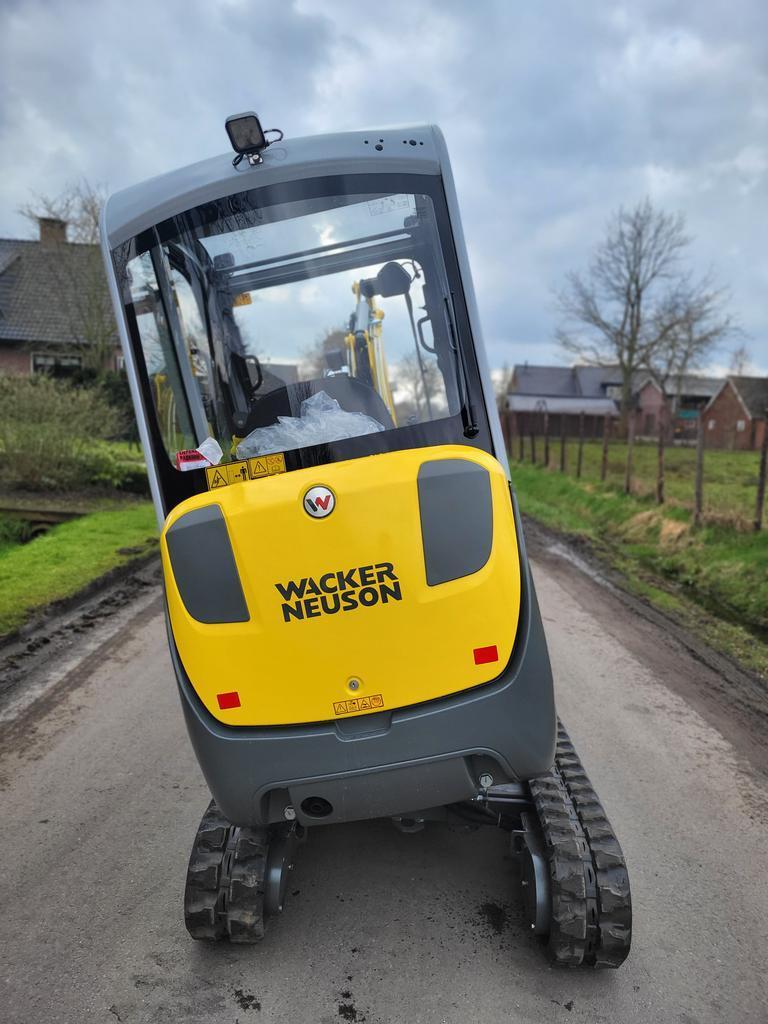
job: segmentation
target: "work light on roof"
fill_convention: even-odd
[[[259,118],[255,112],[251,111],[227,117],[225,127],[231,144],[237,155],[233,161],[233,166],[237,167],[245,156],[248,160],[249,164],[254,165],[261,162],[261,152],[273,142],[278,141],[283,138],[283,133],[278,129],[263,130]],[[266,135],[275,133],[278,137],[274,139],[268,140]]]

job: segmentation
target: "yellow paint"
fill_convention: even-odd
[[[234,296],[232,303],[233,307],[238,307],[252,304],[252,297],[250,293],[246,292]]]
[[[387,709],[415,704],[485,683],[498,676],[509,660],[516,634],[520,603],[519,558],[507,478],[499,463],[486,453],[464,446],[446,446],[389,453],[265,477],[258,486],[228,487],[194,496],[172,510],[165,528],[189,510],[217,503],[224,513],[250,616],[249,622],[207,625],[192,619],[182,604],[171,572],[164,538],[162,552],[170,619],[181,660],[202,702],[215,718],[230,725],[287,724],[335,719],[335,705],[346,704],[345,715],[375,713],[380,695]],[[494,514],[494,542],[488,563],[474,575],[429,588],[426,583],[416,481],[421,463],[450,457],[473,460],[490,471]],[[393,564],[403,599],[285,622],[277,584],[383,563]],[[316,484],[332,488],[338,501],[328,518],[313,519],[303,509],[304,493]],[[474,665],[473,649],[496,644],[499,663]],[[215,694],[232,690],[239,692],[241,707],[220,711]],[[351,678],[361,681],[352,698],[347,685]],[[461,516],[461,509],[446,509],[445,516]]]

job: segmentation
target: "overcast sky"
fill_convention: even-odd
[[[612,210],[650,195],[656,204],[687,217],[695,268],[712,271],[732,290],[732,309],[743,325],[755,368],[768,373],[768,5],[765,0],[638,0],[625,4],[570,2],[526,4],[512,0],[201,0],[87,0],[0,0],[0,235],[26,237],[31,230],[15,211],[32,190],[53,194],[80,177],[115,189],[228,148],[222,124],[227,114],[251,108],[288,135],[430,120],[442,125],[451,151],[491,364],[562,361],[552,340],[557,320],[551,293],[568,269],[583,267]],[[713,364],[728,366],[728,348],[716,353]]]

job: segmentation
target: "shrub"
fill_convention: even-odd
[[[132,400],[126,372],[122,371],[110,371],[104,374],[100,382],[100,386],[110,406],[120,413],[122,420],[122,426],[118,436],[122,439],[138,444],[139,438]]]
[[[30,539],[32,535],[32,525],[27,521],[20,518],[9,516],[0,516],[0,549],[13,546],[24,543]]]
[[[114,486],[117,473],[96,442],[115,436],[124,428],[123,415],[109,404],[103,392],[99,389],[81,388],[42,375],[28,378],[16,377],[0,378],[0,483],[7,488],[34,490],[62,490],[101,483]]]

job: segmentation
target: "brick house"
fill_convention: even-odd
[[[766,429],[766,413],[768,409],[768,377],[729,376],[708,404],[703,414],[705,423],[705,442],[708,447],[748,450],[761,448]]]
[[[622,392],[622,379],[618,367],[573,366],[569,367],[524,365],[514,367],[505,409],[514,415],[520,431],[525,432],[536,428],[543,412],[548,412],[551,431],[556,434],[561,430],[560,417],[565,416],[564,430],[569,434],[578,433],[580,419],[584,416],[586,436],[596,436],[602,432],[605,417],[616,418],[619,414]],[[664,395],[660,386],[644,371],[636,371],[632,378],[632,417],[635,435],[639,438],[657,438],[662,407],[666,402],[667,436],[670,440],[691,440],[696,438],[698,417],[703,409],[722,384],[722,379],[687,375],[670,379]]]
[[[0,239],[0,374],[26,375],[43,372],[58,376],[67,376],[97,362],[100,369],[120,369],[122,360],[100,250],[97,245],[74,244],[67,241],[67,224],[54,218],[40,218],[38,240]]]
[[[720,378],[715,378],[686,375],[667,381],[665,399],[661,386],[650,377],[646,377],[634,393],[634,428],[636,437],[658,437],[659,424],[663,405],[667,402],[664,414],[667,418],[666,436],[670,440],[694,440],[697,433],[698,419],[702,411],[724,383]]]
[[[578,366],[573,367],[535,366],[527,364],[514,366],[504,408],[514,422],[513,431],[524,433],[541,429],[542,415],[547,414],[551,433],[556,436],[563,431],[569,435],[577,434],[582,424],[586,436],[601,436],[605,417],[613,419],[617,416],[617,404],[606,391],[606,385],[615,377],[615,369]]]

